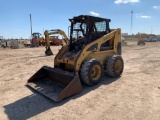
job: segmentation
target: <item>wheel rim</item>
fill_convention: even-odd
[[[91,72],[91,76],[92,80],[96,81],[97,80],[100,78],[101,74],[101,69],[99,65],[95,65],[95,67],[94,65]]]
[[[121,71],[122,67],[121,61],[119,60],[117,60],[115,64],[115,69],[116,73],[119,73]]]

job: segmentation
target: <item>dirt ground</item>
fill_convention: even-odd
[[[25,86],[28,79],[38,70],[44,65],[53,66],[54,59],[55,55],[48,57],[44,56],[44,47],[35,48],[13,49],[6,49],[0,48],[0,120],[23,120],[27,119],[34,120],[160,120],[160,42],[156,42],[152,43],[148,43],[144,46],[137,46],[136,43],[128,43],[128,46],[124,46],[123,48],[124,70],[123,74],[120,78],[116,79],[110,78],[104,75],[103,81],[99,84],[95,86],[89,87],[85,87],[81,93],[66,99],[61,102],[57,103],[43,96],[31,89]],[[60,47],[56,46],[51,48],[54,53],[57,53]]]

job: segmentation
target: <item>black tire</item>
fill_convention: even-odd
[[[124,67],[124,63],[122,57],[118,55],[113,55],[115,56],[111,56],[107,59],[106,66],[106,72],[108,76],[113,77],[120,77],[121,73],[122,74]]]
[[[101,64],[102,63],[94,59],[88,59],[90,60],[86,60],[82,65],[80,72],[80,77],[81,81],[88,85],[94,85],[100,82],[103,76],[104,72],[103,65]]]

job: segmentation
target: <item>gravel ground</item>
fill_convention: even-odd
[[[53,66],[54,60],[55,55],[46,57],[44,55],[45,47],[34,48],[14,49],[6,49],[0,48],[0,107],[0,120],[23,120],[27,119],[34,120],[81,120],[133,120],[160,120],[160,53],[160,42],[156,42],[152,43],[150,42],[143,46],[137,46],[136,43],[128,43],[128,45],[123,47],[124,70],[123,74],[120,78],[116,79],[110,78],[104,75],[103,81],[99,84],[95,86],[89,87],[84,86],[84,88],[81,93],[66,99],[61,102],[57,103],[45,97],[31,89],[25,86],[28,79],[38,70],[45,65],[49,66]],[[59,46],[52,46],[52,51],[56,54],[60,48]]]

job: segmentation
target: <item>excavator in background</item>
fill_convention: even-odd
[[[50,39],[51,41],[50,35],[59,34],[63,36],[65,44],[69,44],[69,40],[67,36],[64,31],[59,29],[54,29],[56,30],[47,30],[44,32],[46,45],[46,49],[45,54],[48,56],[53,55],[53,53],[50,47],[51,44]]]
[[[109,25],[110,19],[103,18],[90,16],[86,15],[79,15],[68,20],[71,22],[70,33],[70,40],[62,30],[57,30],[45,31],[45,39],[47,42],[46,51],[46,55],[51,55],[50,45],[49,40],[49,35],[54,34],[60,34],[64,35],[64,40],[66,44],[62,46],[62,47],[57,54],[54,59],[54,67],[44,66],[40,69],[28,80],[27,85],[36,90],[47,97],[55,101],[60,101],[67,97],[74,95],[82,91],[82,83],[87,84],[85,85],[92,86],[98,84],[102,79],[105,72],[108,76],[116,78],[121,76],[124,67],[124,63],[121,54],[121,28],[114,29],[110,29]]]

